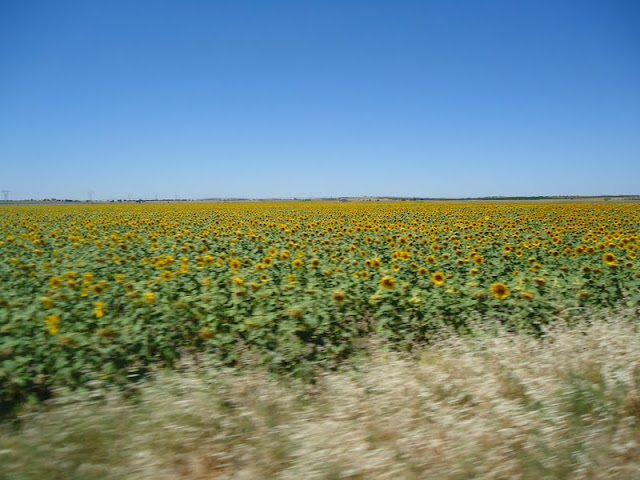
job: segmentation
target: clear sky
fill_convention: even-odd
[[[116,198],[297,197],[384,195],[443,197],[502,195],[640,194],[640,2],[633,0],[439,1],[367,0],[265,1],[125,0],[0,0],[0,189],[11,190],[10,198],[77,198],[112,199]]]

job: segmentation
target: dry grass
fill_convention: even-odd
[[[168,373],[141,387],[136,403],[111,394],[97,399],[62,396],[55,403],[24,416],[19,426],[4,424],[0,433],[0,477],[10,479],[209,479],[213,478],[352,479],[461,479],[470,478],[505,479],[640,479],[640,336],[635,313],[571,329],[556,327],[541,341],[524,335],[488,334],[470,338],[449,337],[411,357],[386,352],[383,345],[373,346],[369,358],[358,360],[342,372],[326,374],[313,387],[250,370],[234,371],[211,367]]]

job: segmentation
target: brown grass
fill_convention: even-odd
[[[629,313],[616,319],[573,328],[555,327],[542,341],[524,335],[492,334],[463,338],[452,336],[409,357],[386,351],[383,344],[372,345],[369,357],[356,360],[342,372],[324,374],[314,386],[271,376],[261,371],[187,367],[183,373],[166,373],[141,387],[136,401],[109,393],[99,399],[63,394],[48,406],[23,416],[18,425],[5,423],[0,431],[0,479],[200,479],[223,478],[254,479],[280,478],[285,479],[467,479],[640,479],[640,337],[636,315]]]

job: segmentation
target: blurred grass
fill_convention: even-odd
[[[541,338],[493,331],[466,337],[451,335],[410,355],[390,352],[382,341],[371,341],[367,355],[359,357],[339,372],[323,373],[314,384],[276,376],[249,366],[230,370],[202,362],[185,364],[181,372],[163,372],[128,397],[106,391],[89,395],[59,393],[53,400],[0,425],[0,479],[192,479],[229,478],[252,479],[329,479],[333,478],[444,479],[488,478],[495,479],[640,479],[640,337],[636,312],[630,311],[574,327],[554,326]]]

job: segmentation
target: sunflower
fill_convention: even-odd
[[[395,286],[396,282],[394,278],[390,276],[385,276],[380,279],[380,284],[382,288],[390,290],[395,288]]]
[[[200,329],[198,332],[198,337],[202,339],[210,339],[214,337],[215,336],[215,332],[209,329]]]
[[[508,286],[503,283],[499,282],[491,285],[491,292],[494,298],[502,300],[507,298],[510,293]]]
[[[613,253],[607,252],[609,253],[604,253],[602,257],[604,263],[610,266],[612,266],[616,265],[617,261],[616,257]]]
[[[56,276],[49,278],[49,283],[52,288],[56,289],[62,286],[62,280],[60,277]]]
[[[105,305],[104,302],[100,301],[97,301],[95,305],[95,314],[96,318],[102,318],[104,315],[104,309]]]
[[[484,261],[484,257],[481,255],[478,254],[473,256],[473,262],[477,265],[481,265]]]
[[[535,277],[533,280],[537,285],[542,287],[542,286],[546,285],[546,279],[545,279],[541,277]]]
[[[41,301],[44,307],[44,308],[49,309],[53,308],[54,304],[52,299],[50,297],[46,297],[46,296],[41,298]]]
[[[433,283],[437,285],[441,285],[445,283],[445,276],[443,272],[434,272],[431,277]]]
[[[302,260],[298,259],[294,259],[292,263],[293,268],[300,268],[304,265],[303,264]]]
[[[241,277],[237,276],[233,278],[233,283],[238,286],[242,286],[244,284],[244,280]]]
[[[379,303],[383,300],[384,297],[381,295],[374,294],[369,298],[368,303],[371,305],[375,305]]]
[[[427,275],[428,271],[427,268],[423,267],[420,267],[417,271],[418,274],[422,276],[423,276]]]
[[[310,265],[313,269],[314,268],[318,267],[320,263],[319,259],[315,258],[310,261]]]
[[[273,260],[271,257],[267,256],[268,257],[264,257],[262,262],[264,265],[264,266],[268,267],[272,265],[273,265]]]
[[[333,294],[333,300],[337,303],[339,304],[343,302],[346,298],[346,296],[344,292],[339,290],[340,291],[335,291]]]
[[[149,291],[144,293],[144,297],[147,302],[148,303],[152,305],[155,304],[156,298],[154,293]]]
[[[49,333],[52,335],[59,333],[60,315],[57,314],[53,314],[45,317],[45,324],[47,325]]]
[[[267,282],[269,278],[268,275],[264,274],[261,274],[259,278],[261,282],[265,283],[266,282]]]
[[[534,298],[534,297],[533,293],[532,293],[524,291],[520,293],[520,298],[524,299],[528,301],[532,301]]]

